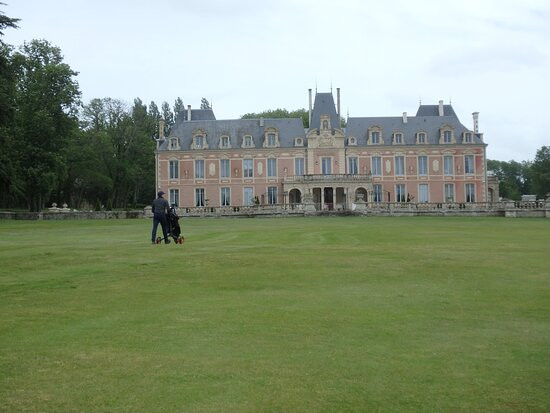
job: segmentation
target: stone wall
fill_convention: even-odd
[[[0,219],[27,220],[70,220],[93,219],[135,219],[144,217],[144,211],[91,211],[81,212],[83,211],[57,212],[44,211],[42,212],[0,212]]]

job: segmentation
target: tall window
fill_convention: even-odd
[[[195,178],[198,179],[204,179],[204,160],[196,160],[195,163]]]
[[[373,187],[373,201],[378,203],[383,201],[382,190],[382,185],[380,184],[374,184]]]
[[[445,156],[444,157],[444,174],[447,175],[453,175],[453,169],[454,171],[453,162],[453,156],[447,155]]]
[[[372,157],[372,174],[375,176],[381,176],[382,174],[382,168],[381,157],[377,156],[373,156],[375,157]]]
[[[230,178],[230,163],[229,159],[221,159],[220,162],[220,173],[222,178]]]
[[[179,205],[179,189],[170,189],[169,193],[170,205],[170,206],[174,206],[178,207]]]
[[[172,179],[178,179],[179,177],[179,161],[175,160],[171,160],[169,163],[169,178]]]
[[[428,165],[427,156],[423,155],[418,157],[418,175],[427,175],[428,173]]]
[[[243,173],[245,178],[249,178],[253,177],[253,160],[251,159],[244,159],[243,162]]]
[[[443,134],[443,142],[446,143],[451,143],[451,131],[444,131]]]
[[[419,184],[419,202],[422,203],[427,203],[429,199],[427,198],[429,197],[428,192],[428,184]]]
[[[244,205],[253,205],[253,188],[251,187],[245,187],[243,190],[243,201]]]
[[[322,160],[322,174],[325,175],[329,175],[332,173],[331,170],[331,158],[329,157],[323,157]]]
[[[448,202],[454,202],[455,197],[454,196],[454,184],[450,183],[446,183],[444,187],[445,197],[445,201]]]
[[[395,159],[395,175],[404,175],[404,156],[396,156]]]
[[[270,177],[276,177],[277,175],[277,168],[276,159],[274,158],[268,158],[267,161],[267,175]]]
[[[464,173],[469,174],[473,174],[474,172],[474,155],[465,155],[464,158]]]
[[[355,175],[358,174],[358,161],[357,157],[352,157],[348,158],[348,173],[351,174]]]
[[[230,206],[231,203],[230,198],[230,188],[228,187],[222,187],[220,193],[220,202],[221,206]]]
[[[277,203],[277,187],[268,187],[268,204],[270,204],[272,205]]]
[[[405,202],[406,200],[405,189],[405,185],[403,184],[397,184],[396,187],[396,202]]]
[[[468,183],[465,188],[466,190],[466,202],[475,202],[475,185],[472,183]]]
[[[379,144],[380,142],[380,132],[376,131],[372,132],[371,133],[371,138],[372,144]]]
[[[196,188],[195,191],[195,205],[198,207],[204,207],[205,205],[205,195],[204,188]]]
[[[305,168],[304,165],[304,158],[295,158],[295,175],[304,175]]]
[[[425,144],[426,142],[426,134],[422,132],[423,133],[418,133],[417,138],[418,136],[418,143],[421,144]]]

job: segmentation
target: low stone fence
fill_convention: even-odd
[[[66,220],[105,219],[135,219],[144,217],[144,211],[68,211],[58,212],[44,211],[42,212],[0,212],[0,219],[27,220]]]

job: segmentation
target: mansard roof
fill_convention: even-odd
[[[439,116],[439,105],[420,105],[417,111],[416,116]],[[451,105],[443,105],[443,112],[444,116],[452,116],[457,117],[455,112]]]
[[[200,130],[204,131],[209,148],[213,149],[218,147],[219,140],[221,136],[228,136],[230,140],[232,149],[241,147],[243,137],[248,135],[252,136],[255,148],[262,148],[265,131],[270,128],[275,128],[278,132],[280,147],[294,147],[294,138],[301,137],[305,140],[305,135],[302,120],[298,118],[267,118],[262,120],[258,119],[214,120],[202,120],[180,121],[176,123],[171,132],[169,138],[179,137],[180,147],[185,150],[190,148],[193,136],[193,132]],[[167,149],[167,142],[164,142],[159,149]],[[263,122],[263,126],[259,125]]]
[[[340,125],[332,93],[316,93],[315,98],[311,119],[310,129],[320,129],[320,119],[321,115],[330,115],[331,128],[340,128]]]
[[[457,145],[462,142],[464,132],[472,132],[462,124],[452,109],[453,116],[408,116],[405,124],[402,117],[352,117],[348,118],[346,129],[346,137],[356,137],[358,146],[363,146],[367,145],[367,141],[369,128],[376,126],[381,127],[384,145],[393,145],[389,137],[396,132],[403,133],[404,145],[414,145],[416,142],[416,134],[424,131],[427,135],[427,144],[439,144],[440,133],[440,129],[446,126],[450,126],[453,130]],[[473,134],[473,138],[472,143],[482,144],[481,134]],[[435,104],[435,108],[439,107]]]
[[[194,120],[216,120],[216,118],[212,109],[191,109],[191,119]],[[180,116],[183,121],[187,121],[188,114],[188,110],[182,110],[179,114],[178,118],[179,120]]]

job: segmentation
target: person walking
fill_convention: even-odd
[[[160,223],[162,228],[165,244],[170,244],[170,239],[168,238],[167,227],[168,222],[167,221],[169,210],[169,205],[168,201],[163,198],[164,192],[159,190],[158,196],[152,203],[153,220],[152,235],[152,244],[156,244],[156,235],[158,224]]]

